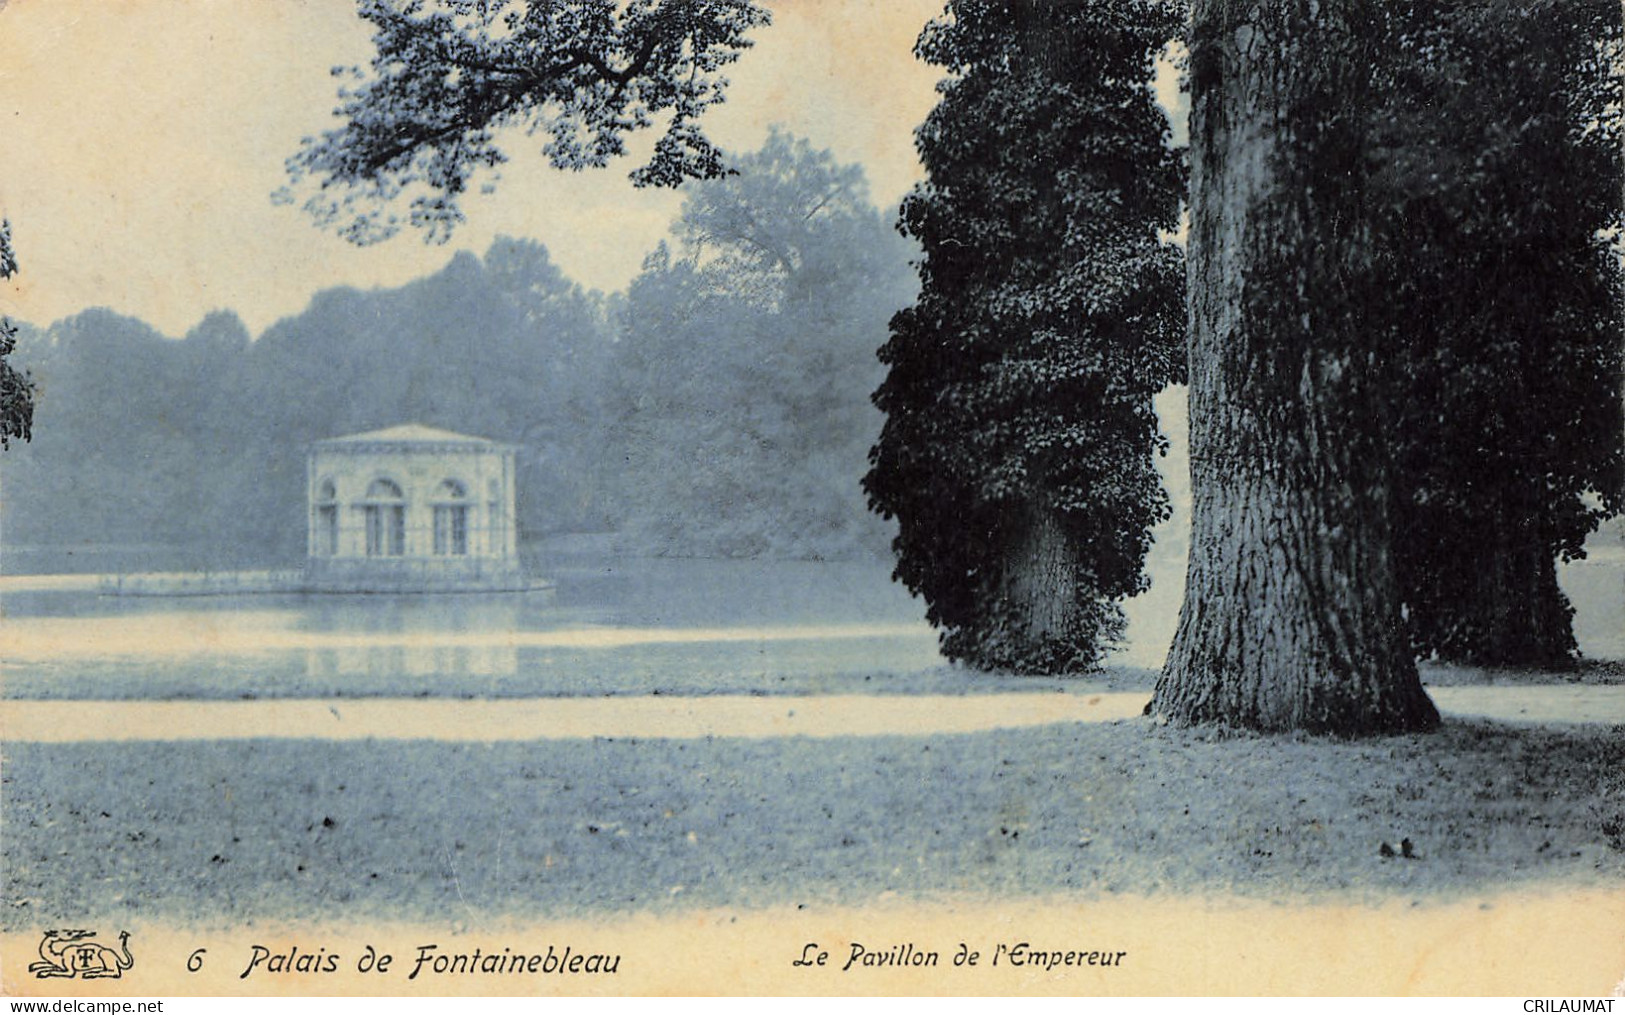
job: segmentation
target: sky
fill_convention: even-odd
[[[0,312],[41,327],[95,305],[140,318],[178,338],[214,309],[233,309],[256,337],[281,317],[297,314],[322,288],[396,286],[440,268],[460,248],[482,253],[498,234],[539,240],[568,275],[591,288],[619,290],[631,279],[681,206],[677,192],[634,189],[626,178],[633,160],[578,174],[554,171],[520,139],[494,193],[464,201],[469,220],[446,246],[430,246],[410,230],[381,245],[358,248],[316,228],[298,207],[273,205],[270,194],[285,182],[283,163],[304,137],[328,128],[336,94],[331,67],[368,62],[371,36],[348,0],[0,0],[0,214],[9,219],[21,271],[0,287]],[[938,70],[914,60],[911,47],[923,23],[942,12],[943,0],[768,0],[775,19],[728,74],[733,83],[726,104],[708,113],[705,126],[715,143],[735,152],[755,149],[775,122],[867,171],[876,205],[895,203],[920,176],[911,133],[934,103]]]

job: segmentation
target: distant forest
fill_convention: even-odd
[[[253,340],[235,312],[214,310],[180,340],[165,336],[140,320],[93,308],[42,330],[23,324],[16,356],[40,384],[34,437],[5,456],[0,524],[7,548],[172,545],[208,566],[287,563],[304,555],[305,448],[317,439],[412,421],[519,444],[522,538],[580,532],[614,532],[621,551],[643,555],[843,558],[885,553],[890,527],[866,511],[859,483],[881,420],[868,399],[883,374],[875,355],[892,314],[914,298],[913,249],[868,198],[862,172],[777,132],[760,152],[741,157],[739,175],[689,186],[681,217],[626,292],[605,296],[567,279],[538,242],[500,239],[482,257],[458,252],[440,272],[395,289],[330,288]]]

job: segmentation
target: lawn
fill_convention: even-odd
[[[1437,734],[1352,741],[1164,729],[1142,720],[945,736],[542,742],[483,745],[418,741],[9,744],[4,759],[7,927],[149,919],[223,926],[323,912],[330,918],[481,921],[712,907],[860,904],[883,896],[922,901],[1026,895],[1086,898],[1177,893],[1383,902],[1472,898],[1515,889],[1625,884],[1625,726],[1550,727],[1450,720]]]

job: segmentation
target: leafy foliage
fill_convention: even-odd
[[[863,395],[879,381],[873,352],[884,336],[886,319],[913,294],[907,244],[892,232],[870,202],[862,171],[775,129],[759,151],[737,157],[738,175],[691,184],[672,240],[652,253],[626,296],[614,371],[621,398],[617,439],[625,465],[626,546],[639,552],[680,555],[842,557],[884,549],[882,527],[865,512],[858,483],[880,419]]]
[[[614,520],[607,491],[603,392],[612,344],[602,301],[567,279],[537,243],[499,239],[483,257],[459,253],[442,271],[394,290],[331,289],[318,294],[304,313],[278,322],[255,342],[232,312],[211,312],[182,340],[168,339],[142,322],[96,308],[56,324],[30,346],[30,361],[48,388],[35,442],[8,464],[4,522],[10,547],[22,544],[175,545],[190,555],[185,567],[296,561],[304,555],[305,444],[316,439],[414,421],[520,444],[520,523],[523,534],[603,528]]]
[[[519,445],[520,536],[623,529],[630,550],[678,555],[842,557],[884,549],[883,525],[864,510],[857,484],[880,419],[863,395],[879,380],[873,354],[889,315],[913,294],[907,246],[867,201],[861,174],[778,134],[763,152],[741,158],[740,175],[696,185],[677,241],[681,256],[657,252],[627,298],[584,292],[534,242],[498,239],[481,258],[460,252],[439,272],[394,290],[323,290],[304,312],[276,323],[255,341],[230,311],[211,312],[181,340],[167,338],[140,321],[97,308],[60,322],[25,343],[29,362],[49,390],[37,437],[7,462],[3,519],[9,555],[28,545],[129,550],[108,565],[130,569],[292,563],[304,556],[305,445],[314,440],[413,420]],[[787,252],[785,261],[753,262],[749,237]]]
[[[34,403],[35,386],[27,371],[17,369],[8,359],[15,351],[18,328],[8,319],[0,317],[0,449],[9,449],[12,439],[31,440]],[[0,221],[0,279],[9,278],[17,272],[17,264],[11,241],[9,222]]]
[[[1387,6],[1392,58],[1382,70],[1384,100],[1371,153],[1372,317],[1398,334],[1394,394],[1386,414],[1397,486],[1396,550],[1413,644],[1419,654],[1489,665],[1559,665],[1574,654],[1570,607],[1556,583],[1554,559],[1584,556],[1583,541],[1605,518],[1625,508],[1625,421],[1621,397],[1625,326],[1624,226],[1625,118],[1620,102],[1625,50],[1621,8],[1612,0],[1459,0]]]
[[[770,21],[765,9],[744,0],[359,0],[359,15],[373,25],[375,52],[369,73],[355,67],[334,70],[353,83],[340,89],[337,114],[349,122],[305,143],[286,165],[294,188],[310,176],[321,182],[303,205],[316,221],[358,244],[374,243],[397,233],[402,221],[392,205],[408,197],[408,222],[434,241],[444,241],[464,218],[459,201],[476,176],[507,161],[499,137],[510,128],[546,137],[543,152],[558,169],[600,167],[625,153],[627,135],[666,121],[649,162],[632,173],[634,184],[671,186],[691,178],[714,178],[725,171],[720,154],[698,128],[704,110],[723,101],[727,80],[720,73],[750,45],[745,33]],[[278,198],[293,201],[293,188],[284,188]]]
[[[915,53],[951,75],[938,86],[943,98],[916,134],[928,178],[903,204],[900,229],[923,244],[920,301],[895,316],[881,358],[890,369],[874,400],[887,417],[864,484],[874,510],[898,520],[896,577],[925,599],[948,656],[984,667],[1059,671],[1092,667],[1123,630],[1120,600],[1146,588],[1142,568],[1153,525],[1169,513],[1152,458],[1163,445],[1151,399],[1183,375],[1183,261],[1177,249],[1158,235],[1176,228],[1183,180],[1180,158],[1149,86],[1155,57],[1182,29],[1180,5],[1152,0],[1051,3],[1034,0],[956,0],[921,34]],[[1035,625],[1030,612],[1058,598],[1069,600],[1065,617]],[[1041,565],[1055,572],[1031,585]]]

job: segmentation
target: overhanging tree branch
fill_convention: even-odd
[[[769,14],[752,0],[582,0],[540,5],[513,0],[470,7],[447,0],[360,0],[359,15],[375,26],[371,66],[334,70],[360,83],[339,91],[342,126],[311,138],[286,162],[289,184],[274,195],[280,203],[294,203],[303,192],[306,213],[356,243],[374,243],[397,233],[401,221],[391,209],[403,197],[411,201],[411,220],[432,241],[445,241],[463,217],[458,200],[476,174],[508,160],[495,136],[506,127],[520,126],[547,139],[542,151],[556,169],[600,167],[624,153],[627,134],[666,121],[650,161],[630,174],[635,185],[674,185],[686,179],[714,177],[725,171],[720,154],[695,125],[706,109],[723,101],[727,81],[719,72],[751,45],[746,33],[769,22]]]

